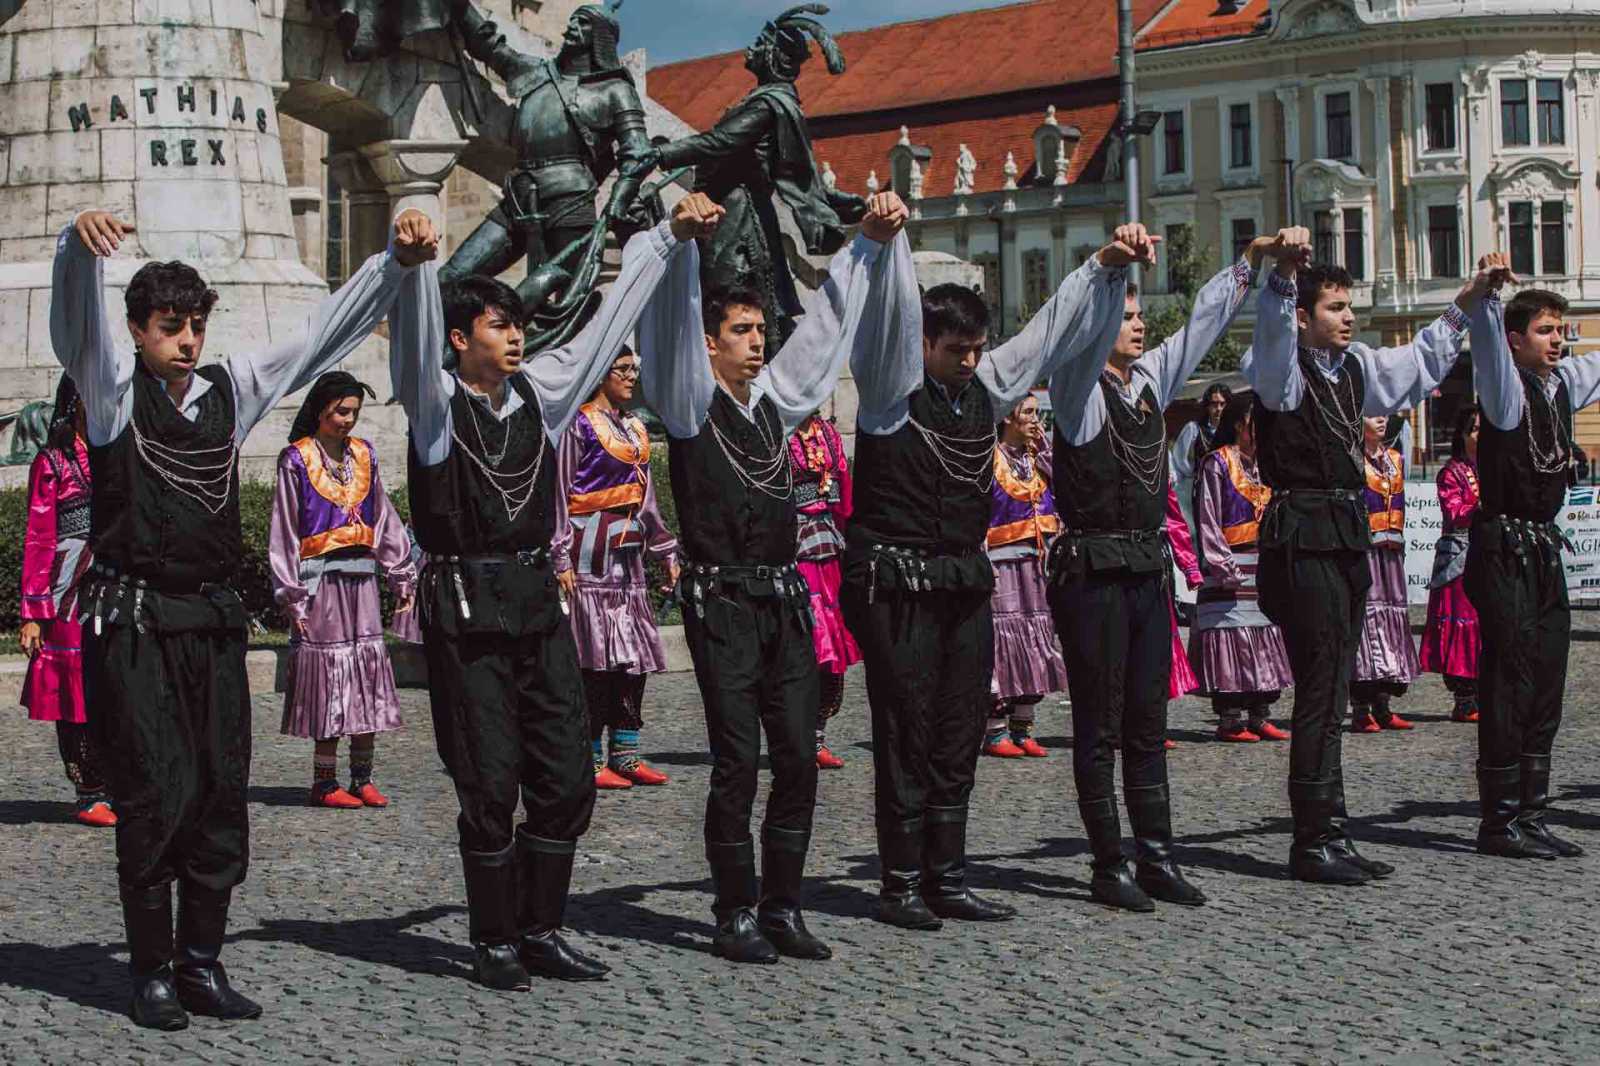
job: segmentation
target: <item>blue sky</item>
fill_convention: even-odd
[[[794,5],[787,0],[626,0],[620,14],[623,27],[622,47],[625,51],[645,47],[651,65],[744,48],[759,32],[765,21]],[[992,6],[1016,0],[837,0],[822,21],[834,32],[838,32]]]

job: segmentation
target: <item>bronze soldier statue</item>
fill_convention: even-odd
[[[344,45],[346,58],[355,62],[364,62],[383,57],[397,50],[403,40],[418,33],[447,28],[451,22],[450,0],[318,0],[321,10],[335,19],[336,30]]]
[[[728,212],[716,233],[702,244],[702,282],[707,291],[718,284],[747,283],[768,297],[769,351],[776,351],[793,329],[793,319],[802,308],[782,247],[774,192],[790,207],[810,253],[830,255],[843,245],[846,227],[862,220],[867,202],[859,196],[827,188],[818,171],[795,83],[810,54],[808,36],[819,43],[831,74],[844,72],[845,59],[827,30],[807,15],[827,14],[825,4],[806,4],[791,9],[767,25],[745,55],[745,65],[759,83],[710,130],[655,149],[636,166],[624,163],[621,174],[636,178],[655,165],[668,169],[697,166],[695,190],[705,192]]]
[[[503,78],[517,108],[509,138],[520,162],[504,179],[504,199],[462,244],[439,273],[443,282],[472,274],[497,276],[526,254],[530,273],[517,290],[531,314],[570,281],[570,273],[535,269],[574,242],[591,236],[597,224],[595,201],[598,185],[620,163],[631,172],[616,183],[608,211],[619,240],[625,242],[645,216],[632,213],[644,173],[634,165],[649,154],[643,106],[630,76],[619,62],[617,49],[620,27],[612,8],[593,4],[578,8],[569,21],[559,54],[553,61],[513,50],[493,22],[484,17],[466,0],[454,0],[456,25],[463,31],[467,52]]]

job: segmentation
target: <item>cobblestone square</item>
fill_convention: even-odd
[[[809,922],[836,950],[832,962],[737,969],[710,956],[709,886],[699,836],[709,763],[692,675],[656,677],[647,692],[645,741],[651,760],[676,778],[669,787],[602,794],[580,857],[568,920],[574,940],[615,967],[609,982],[582,986],[538,981],[529,995],[494,994],[471,984],[464,901],[454,841],[454,794],[435,757],[425,693],[406,692],[407,730],[379,739],[378,779],[395,801],[388,810],[343,812],[306,807],[310,745],[277,736],[279,697],[256,696],[252,873],[236,898],[226,961],[238,985],[266,1006],[264,1021],[231,1025],[202,1019],[172,1037],[136,1030],[124,1015],[127,982],[110,835],[72,824],[51,729],[9,712],[0,722],[0,847],[6,872],[0,952],[0,1058],[7,1062],[694,1062],[717,1063],[930,1062],[1600,1062],[1595,863],[1600,862],[1600,727],[1594,714],[1600,635],[1581,613],[1557,766],[1555,825],[1591,851],[1579,861],[1521,863],[1474,856],[1473,728],[1448,722],[1448,697],[1432,677],[1396,706],[1419,725],[1415,732],[1344,738],[1355,836],[1399,871],[1379,886],[1336,890],[1287,881],[1286,744],[1215,744],[1208,706],[1191,698],[1173,704],[1171,761],[1180,859],[1212,901],[1197,911],[1163,905],[1153,917],[1110,912],[1088,901],[1087,857],[1070,782],[1066,708],[1053,700],[1040,713],[1051,760],[981,762],[969,842],[975,886],[1021,908],[1020,921],[905,934],[871,920],[875,879],[867,716],[859,669],[829,738],[849,764],[822,777],[810,871]],[[11,703],[21,675],[6,675],[0,695]]]

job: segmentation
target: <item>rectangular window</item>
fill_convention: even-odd
[[[1250,104],[1232,104],[1229,111],[1230,149],[1230,167],[1234,169],[1248,168],[1252,166],[1252,119]]]
[[[1536,273],[1534,245],[1534,221],[1533,204],[1529,202],[1517,202],[1509,205],[1510,226],[1510,248],[1512,272],[1530,276]]]
[[[1537,120],[1539,145],[1563,145],[1565,141],[1563,87],[1560,79],[1538,79],[1537,84]]]
[[[1231,229],[1233,255],[1236,260],[1244,255],[1250,244],[1257,236],[1256,224],[1253,218],[1233,219]]]
[[[1193,280],[1196,265],[1193,260],[1193,230],[1189,224],[1176,224],[1166,227],[1164,243],[1167,267],[1166,292],[1173,293],[1192,291],[1185,284]]]
[[[1325,98],[1325,122],[1327,155],[1333,159],[1349,159],[1354,157],[1354,142],[1351,108],[1351,94],[1347,92],[1329,93]]]
[[[1355,280],[1365,280],[1364,211],[1360,208],[1345,208],[1342,213],[1344,230],[1343,237],[1344,266]]]
[[[1313,257],[1316,264],[1329,265],[1336,263],[1336,247],[1337,235],[1335,231],[1332,211],[1316,211],[1313,217]]]
[[[1428,211],[1428,236],[1432,278],[1455,278],[1461,276],[1461,261],[1459,231],[1459,214],[1456,206],[1429,206]]]
[[[327,179],[325,197],[324,248],[324,275],[330,291],[338,289],[345,280],[344,202],[341,188],[330,173]]]
[[[1530,145],[1528,86],[1526,81],[1521,79],[1507,79],[1500,82],[1502,139],[1505,146],[1525,146]]]
[[[1540,224],[1541,234],[1541,273],[1548,275],[1563,275],[1567,273],[1565,245],[1565,204],[1561,201],[1546,201],[1541,204]]]
[[[1427,149],[1431,151],[1455,150],[1456,146],[1456,123],[1454,93],[1454,86],[1449,83],[1427,84],[1425,89]]]
[[[1050,254],[1047,250],[1031,249],[1024,252],[1022,257],[1023,295],[1024,306],[1021,310],[1022,320],[1026,320],[1047,303],[1052,294],[1049,269]]]
[[[972,262],[982,270],[983,282],[983,297],[988,307],[990,318],[996,333],[1003,332],[1003,321],[1001,312],[1000,269],[998,257],[993,253],[984,252],[972,255]]]
[[[1185,173],[1186,168],[1184,127],[1184,113],[1180,110],[1165,112],[1162,123],[1163,129],[1164,159],[1163,173],[1168,175]]]

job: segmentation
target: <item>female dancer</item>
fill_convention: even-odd
[[[1401,453],[1384,445],[1387,416],[1364,418],[1364,451],[1366,484],[1363,492],[1373,544],[1367,555],[1371,577],[1350,688],[1353,733],[1413,729],[1412,724],[1390,710],[1390,698],[1403,694],[1419,670],[1417,653],[1410,636],[1404,556],[1405,546],[1404,477]]]
[[[1480,650],[1478,614],[1465,593],[1463,579],[1470,527],[1480,502],[1476,463],[1480,413],[1475,405],[1467,405],[1457,417],[1451,444],[1451,459],[1439,470],[1437,485],[1444,527],[1436,546],[1420,659],[1422,671],[1443,674],[1445,687],[1454,697],[1452,721],[1470,723],[1479,720],[1477,679]]]

